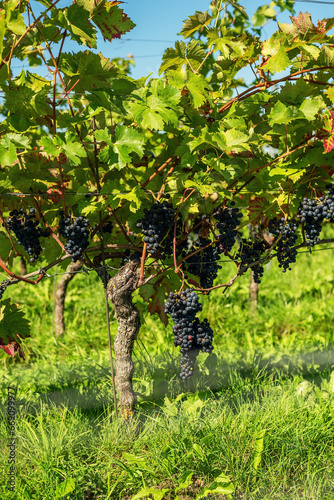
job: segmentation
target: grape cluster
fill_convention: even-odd
[[[8,281],[4,281],[0,283],[0,300],[1,300],[8,285]]]
[[[192,375],[196,357],[200,351],[210,353],[214,350],[212,346],[213,332],[206,317],[202,323],[196,316],[197,312],[202,311],[202,306],[198,301],[198,296],[192,289],[187,289],[183,292],[179,293],[170,292],[165,305],[165,313],[170,315],[173,321],[174,346],[180,346],[181,350],[181,378],[186,379]]]
[[[185,380],[191,377],[193,373],[196,360],[197,356],[199,353],[199,349],[194,349],[187,351],[183,352],[182,348],[181,351],[180,366],[181,368],[180,373],[180,377],[184,380]]]
[[[147,244],[147,251],[152,254],[162,251],[167,255],[172,255],[173,235],[173,229],[172,231],[176,211],[171,203],[165,200],[161,203],[158,201],[149,209],[144,209],[145,216],[137,221],[137,227],[141,229],[141,231],[144,236],[144,240]]]
[[[304,197],[300,204],[297,216],[304,225],[305,233],[308,246],[314,247],[320,240],[319,236],[321,232],[323,220],[326,219],[334,223],[334,187],[330,184],[326,186],[327,190],[324,195],[316,199],[309,199]]]
[[[59,215],[61,216],[59,224],[59,232],[62,237],[66,239],[66,243],[65,247],[66,252],[71,256],[73,262],[83,259],[83,251],[88,247],[89,243],[88,239],[89,237],[89,232],[88,228],[90,221],[82,217],[76,217],[72,224],[70,215],[65,216],[64,212],[60,210]]]
[[[320,240],[319,236],[321,232],[322,228],[322,223],[324,219],[323,204],[321,199],[309,199],[305,197],[302,201],[299,207],[297,216],[304,225],[305,232],[307,243],[307,245],[312,247],[316,245]]]
[[[194,329],[196,342],[197,346],[202,350],[200,351],[207,353],[211,353],[213,349],[212,340],[213,342],[213,331],[211,327],[207,318],[205,318],[201,323],[198,318],[195,318],[194,325],[193,323]]]
[[[283,268],[283,272],[286,272],[287,269],[291,270],[290,264],[296,262],[297,250],[294,246],[296,242],[297,238],[296,232],[298,227],[298,222],[294,219],[287,219],[287,221],[283,218],[279,219],[275,217],[270,220],[268,228],[271,233],[276,236],[280,238],[276,244],[277,254],[277,258],[279,263],[279,267]]]
[[[266,244],[261,240],[257,240],[253,241],[242,238],[240,247],[238,252],[236,255],[236,259],[241,261],[242,265],[248,265],[253,263],[259,260],[261,256],[266,249]],[[264,269],[262,264],[257,264],[251,268],[254,274],[254,283],[260,283],[264,273]]]
[[[184,266],[187,272],[199,277],[201,288],[211,288],[221,266],[215,261],[218,261],[220,257],[217,249],[211,245],[193,255],[184,261]],[[200,249],[211,243],[210,239],[199,237],[197,241],[194,242],[187,255],[189,255],[195,251]]]
[[[334,187],[330,185],[326,185],[327,191],[325,192],[325,196],[319,198],[319,201],[322,202],[323,208],[323,216],[331,222],[334,222]]]
[[[33,263],[38,257],[42,251],[40,240],[41,237],[47,237],[51,235],[49,229],[44,229],[39,225],[39,221],[36,218],[35,208],[30,208],[28,214],[21,208],[18,210],[14,210],[10,212],[10,216],[3,224],[7,229],[13,231],[18,241],[18,245],[23,245],[25,249],[30,256],[30,262]]]
[[[218,221],[215,225],[218,230],[220,234],[218,236],[219,241],[217,244],[218,252],[227,254],[232,248],[235,242],[237,234],[236,228],[238,225],[242,216],[238,208],[234,207],[235,203],[233,200],[230,204],[232,205],[232,208],[226,207],[220,207],[217,211],[213,213],[213,217]]]

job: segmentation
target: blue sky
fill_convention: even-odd
[[[167,1],[157,0],[128,0],[123,4],[123,9],[136,24],[135,28],[120,41],[114,41],[108,46],[102,42],[105,48],[102,52],[105,56],[111,57],[125,56],[132,53],[135,57],[136,66],[132,73],[136,79],[153,71],[153,76],[157,77],[163,51],[168,47],[175,43],[153,42],[144,42],[134,41],[139,39],[152,40],[168,40],[183,39],[175,35],[181,30],[183,21],[197,10],[204,11],[209,9],[210,0],[171,0]],[[334,17],[334,1],[333,6],[304,2],[296,2],[295,7],[297,12],[310,12],[313,22],[325,17]],[[245,7],[250,18],[259,6],[270,3],[270,0],[242,0],[238,2]],[[263,36],[267,39],[277,28],[277,23],[271,22],[263,28]],[[286,11],[278,16],[279,22],[291,22],[289,18],[290,13]]]
[[[166,48],[174,45],[174,41],[178,38],[177,34],[181,29],[183,21],[197,10],[204,11],[209,8],[210,0],[126,0],[122,6],[123,10],[134,22],[136,26],[132,31],[123,36],[121,40],[115,40],[111,43],[103,41],[102,37],[99,37],[97,51],[102,53],[105,57],[125,57],[129,54],[134,55],[136,65],[132,72],[133,78],[140,78],[153,72],[153,77],[157,77],[163,54]],[[309,12],[314,22],[325,17],[334,17],[334,0],[327,0],[332,1],[332,5],[303,1],[298,1],[295,5],[296,11]],[[270,0],[240,0],[240,4],[245,6],[247,12],[250,18],[259,6],[270,2]],[[263,38],[268,38],[277,28],[277,23],[271,22],[263,28]],[[85,50],[85,47],[79,47],[74,41],[65,43],[64,51],[70,51]],[[289,22],[289,12],[287,11],[278,15],[279,22]],[[21,70],[16,61],[13,65],[13,72],[15,77]],[[40,12],[39,3],[33,0],[31,4],[36,13]],[[48,76],[45,71],[35,67],[33,71],[46,77]],[[67,0],[61,0],[58,5],[64,7],[73,3]]]

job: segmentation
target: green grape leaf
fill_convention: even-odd
[[[310,121],[315,119],[320,110],[326,108],[325,102],[321,96],[318,96],[314,97],[305,99],[299,108],[299,109],[304,115],[306,119]]]
[[[104,39],[111,41],[114,39],[121,38],[122,35],[132,30],[136,26],[128,16],[118,7],[119,1],[110,1],[102,0],[92,12],[92,20],[99,28]]]
[[[135,153],[141,158],[143,155],[143,148],[145,143],[142,134],[133,128],[129,128],[123,125],[121,125],[115,128],[115,140],[112,140],[107,129],[101,130],[96,130],[95,135],[96,139],[106,143],[108,146],[102,149],[98,156],[101,161],[107,163],[108,165],[117,167],[120,170],[127,166],[126,165],[132,161],[130,154]]]
[[[144,88],[134,92],[132,94],[133,101],[131,102],[129,107],[137,123],[144,128],[160,130],[164,128],[164,124],[170,123],[176,127],[178,123],[178,110],[177,105],[181,97],[181,93],[178,89],[171,86],[165,87],[162,81],[154,80],[149,88]]]
[[[75,92],[82,93],[102,88],[110,88],[109,79],[118,75],[118,70],[109,58],[103,57],[101,53],[96,54],[86,50],[71,54],[67,53],[62,54],[58,65],[65,75],[64,78],[64,83],[68,86],[73,86],[75,83]],[[48,64],[53,67],[53,61],[49,59]]]
[[[304,118],[304,114],[300,110],[294,106],[287,106],[279,101],[278,101],[272,109],[268,117],[269,119],[268,121],[270,126],[272,127],[276,124],[285,124],[289,123],[293,120],[301,118]]]
[[[88,11],[82,6],[76,2],[71,4],[68,9],[65,13],[68,21],[68,26],[67,28],[71,34],[71,38],[84,45],[86,45],[91,48],[96,48],[96,30],[87,17]]]
[[[14,0],[10,0],[4,3],[6,14],[6,28],[10,31],[16,35],[23,35],[26,30],[26,25],[22,13],[17,9],[17,5]]]
[[[8,136],[5,136],[0,142],[0,164],[4,166],[8,165],[12,165],[17,159],[17,157],[16,150],[14,145],[10,140]]]
[[[169,69],[179,69],[185,64],[190,65],[192,70],[196,71],[204,59],[206,53],[204,49],[198,41],[192,40],[187,44],[182,41],[175,41],[175,48],[168,48],[165,52],[163,58],[163,62],[160,67],[159,72],[159,76],[165,71]]]
[[[245,44],[236,38],[235,34],[229,34],[229,32],[224,26],[219,33],[219,31],[217,28],[213,28],[209,29],[207,37],[210,44],[214,46],[213,49],[215,52],[219,50],[224,58],[229,58],[232,53],[233,58],[240,57],[244,54],[247,48]]]
[[[170,84],[181,90],[183,94],[187,92],[195,109],[201,106],[208,100],[210,100],[209,88],[209,84],[205,78],[201,75],[194,74],[190,71],[181,71],[169,70],[167,74]]]
[[[19,309],[15,304],[10,304],[10,299],[6,299],[1,302],[0,307],[0,337],[1,343],[0,347],[7,346],[11,343],[20,344],[20,338],[22,339],[30,337],[30,323],[24,316],[23,311]]]
[[[190,37],[194,33],[200,30],[202,34],[202,32],[204,27],[210,24],[212,17],[208,11],[203,12],[199,11],[196,11],[195,14],[190,16],[184,21],[182,29],[180,33],[182,35],[185,37]]]

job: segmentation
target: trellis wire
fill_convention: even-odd
[[[83,265],[83,269],[78,271],[69,271],[71,272],[66,271],[62,273],[58,273],[50,274],[44,272],[45,277],[50,279],[57,276],[62,276],[68,274],[79,274],[79,273],[88,275],[90,272],[103,269],[110,269],[119,271],[123,267],[114,267],[108,265],[104,266],[100,266],[96,268],[85,268]],[[310,253],[323,251],[334,250],[334,247],[330,247],[318,249],[314,249],[314,247],[306,250],[296,252],[298,253],[296,254]],[[201,261],[201,264],[224,263],[237,263],[240,261],[236,259],[229,259],[227,260]],[[146,269],[150,267],[150,264],[145,266]],[[37,276],[38,271],[35,271]],[[0,273],[4,276],[4,273]],[[43,272],[43,269],[40,270]],[[29,276],[32,277],[34,276]]]

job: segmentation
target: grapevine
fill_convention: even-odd
[[[212,246],[203,247],[210,244],[211,240],[201,237],[199,237],[197,241],[195,241],[186,255],[189,255],[202,247],[204,249],[191,256],[184,261],[184,268],[190,273],[199,277],[201,288],[211,288],[218,274],[218,270],[222,268],[217,262],[220,257],[217,248]]]
[[[89,234],[88,227],[90,222],[89,219],[85,219],[82,217],[76,217],[72,224],[70,215],[65,216],[64,212],[60,211],[59,213],[61,217],[59,224],[59,231],[60,235],[66,239],[66,244],[64,248],[71,257],[73,262],[83,259],[83,252],[89,245],[89,240],[88,242]]]
[[[221,206],[216,212],[214,212],[213,216],[218,222],[215,224],[220,234],[218,236],[219,241],[217,244],[217,246],[219,253],[225,253],[225,254],[231,250],[234,244],[236,239],[237,233],[236,229],[239,223],[242,216],[238,208],[234,207],[235,203],[233,200],[231,203],[232,208],[226,207],[222,208]]]
[[[212,342],[213,332],[206,317],[202,323],[195,315],[202,310],[202,305],[198,301],[198,295],[192,290],[188,288],[184,292],[178,293],[170,292],[165,304],[165,313],[169,314],[173,320],[174,346],[180,346],[181,356],[181,372],[180,374],[181,378],[186,379],[192,375],[196,358],[200,350],[207,353],[211,353],[213,349]]]
[[[296,262],[297,250],[294,246],[296,242],[297,238],[296,232],[298,227],[298,222],[294,219],[288,219],[286,222],[284,218],[279,219],[275,217],[270,220],[268,228],[271,233],[279,238],[276,245],[277,251],[277,258],[279,263],[279,267],[283,267],[283,272],[286,272],[287,269],[291,270],[290,265],[291,264]]]
[[[21,208],[18,210],[14,210],[9,213],[10,217],[2,224],[6,229],[13,231],[18,241],[18,244],[23,246],[26,251],[30,256],[30,263],[34,263],[38,258],[43,249],[40,243],[40,238],[44,238],[50,236],[50,231],[39,226],[39,222],[36,218],[35,208],[30,208],[28,214]]]
[[[240,260],[243,265],[249,265],[258,261],[266,249],[266,244],[261,240],[257,240],[253,241],[242,238],[241,244],[238,252],[236,255],[236,259]],[[252,267],[254,275],[254,283],[260,283],[263,276],[264,270],[263,264],[259,263]]]
[[[176,212],[171,203],[165,200],[161,203],[158,201],[149,209],[144,209],[145,216],[137,221],[137,227],[141,229],[141,231],[144,236],[144,242],[147,243],[147,249],[149,253],[154,254],[159,251],[163,251],[163,256],[172,254],[172,248],[173,236],[172,229]]]

